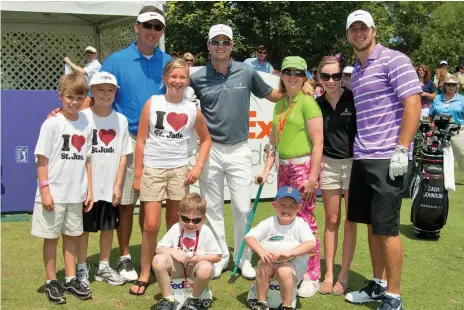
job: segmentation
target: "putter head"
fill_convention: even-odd
[[[231,276],[228,281],[229,284],[235,284],[236,278],[236,276],[232,275]]]

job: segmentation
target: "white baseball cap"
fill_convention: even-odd
[[[119,88],[116,77],[112,74],[107,72],[101,71],[95,73],[90,81],[89,86],[89,87],[94,85],[103,84],[111,84]]]
[[[137,18],[137,22],[141,23],[146,22],[152,20],[156,20],[160,21],[164,26],[165,24],[165,18],[160,14],[156,12],[147,12],[140,14]]]
[[[443,61],[440,61],[439,65],[444,65],[442,64],[448,65],[448,62],[445,60],[441,60]]]
[[[355,68],[351,66],[347,66],[343,69],[343,73],[348,74],[352,74],[352,73],[354,69]]]
[[[231,27],[222,24],[218,24],[213,26],[212,26],[209,31],[208,39],[210,40],[214,38],[215,36],[220,35],[224,35],[228,37],[231,41],[233,39],[233,35]]]
[[[95,47],[91,46],[87,46],[85,49],[85,52],[89,51],[93,53],[97,53],[97,51]]]
[[[355,22],[360,21],[358,22],[362,22],[367,25],[366,26],[370,28],[371,27],[375,28],[375,24],[373,19],[370,13],[366,11],[362,10],[358,10],[353,12],[348,16],[346,26],[346,30],[348,30],[351,25]]]

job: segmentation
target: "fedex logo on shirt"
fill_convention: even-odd
[[[70,148],[70,144],[80,153],[82,149],[82,148],[85,144],[86,140],[84,136],[76,134],[72,135],[72,136],[68,134],[63,134],[62,136],[63,140],[63,144],[61,156],[61,159],[66,160],[84,160],[84,156],[82,154],[74,153],[70,154],[71,149]]]
[[[114,153],[115,151],[113,147],[106,147],[102,146],[98,149],[98,138],[100,138],[100,141],[106,146],[107,146],[115,139],[116,135],[116,134],[115,130],[111,129],[95,129],[93,130],[92,143],[92,153]]]

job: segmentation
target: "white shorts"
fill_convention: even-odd
[[[83,232],[83,203],[63,203],[65,204],[55,203],[55,211],[48,211],[44,209],[41,203],[35,202],[32,220],[32,227],[31,234],[35,236],[47,239],[54,239],[59,238],[60,234],[71,236],[80,236]]]
[[[353,160],[352,158],[340,159],[335,159],[324,155],[323,162],[323,167],[321,172],[320,181],[320,188],[323,190],[330,190],[341,189],[348,190],[349,188],[350,179],[351,171]]]

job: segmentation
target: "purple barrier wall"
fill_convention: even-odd
[[[41,125],[51,111],[61,105],[56,91],[19,91],[1,90],[1,132],[2,132],[1,143],[1,212],[33,211],[35,194],[37,183],[37,175],[34,155],[34,151],[38,137]]]

